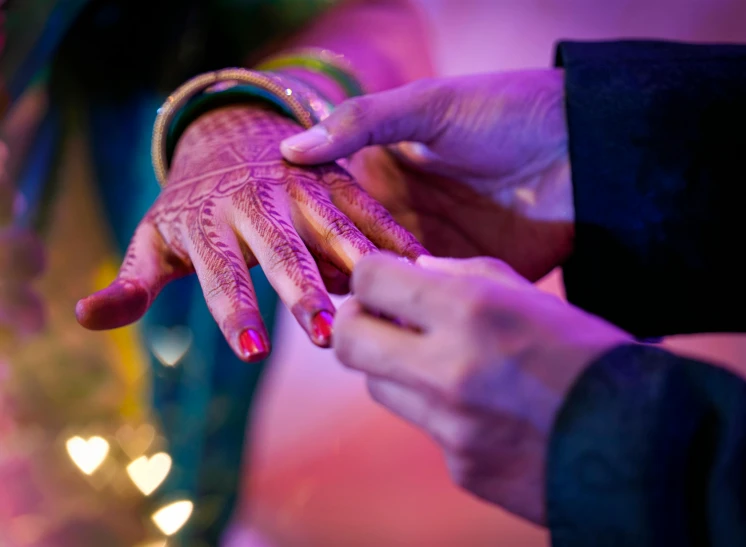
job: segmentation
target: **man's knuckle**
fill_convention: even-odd
[[[502,273],[510,270],[509,265],[501,259],[489,257],[477,257],[469,260],[477,267],[477,269],[485,272],[494,271]]]
[[[491,301],[492,295],[488,288],[480,284],[470,283],[463,286],[461,302],[459,309],[462,321],[470,325],[480,322],[491,313],[492,306]]]
[[[370,104],[366,97],[358,97],[347,101],[340,106],[339,113],[343,126],[350,128],[358,128],[364,126],[370,116]]]
[[[444,384],[442,387],[443,396],[447,405],[451,408],[456,409],[465,409],[473,407],[473,387],[475,376],[480,367],[480,362],[478,358],[465,355],[449,367],[448,371],[443,380]]]

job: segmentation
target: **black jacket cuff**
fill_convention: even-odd
[[[547,512],[553,547],[617,546],[621,547],[746,545],[746,383],[721,368],[674,356],[660,349],[639,345],[625,345],[610,352],[588,368],[575,384],[557,418],[550,442],[547,472]]]
[[[557,64],[566,70],[566,101],[576,217],[575,253],[563,269],[568,300],[588,311],[604,317],[637,336],[648,337],[696,332],[733,332],[746,330],[746,228],[746,202],[741,196],[746,186],[746,46],[713,46],[658,42],[612,42],[604,43],[561,43],[557,50]]]

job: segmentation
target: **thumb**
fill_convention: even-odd
[[[319,124],[306,131],[285,139],[281,144],[282,155],[289,161],[300,164],[311,164],[324,163],[347,157],[366,146],[391,144],[406,141],[427,142],[437,136],[440,125],[440,113],[447,111],[438,99],[446,93],[434,82],[425,80],[394,89],[348,100],[339,105],[332,114]]]
[[[424,255],[418,258],[416,264],[425,269],[461,276],[468,276],[483,277],[499,283],[508,287],[521,288],[532,286],[530,282],[518,274],[506,263],[497,259],[486,257],[481,257],[466,259],[440,258]]]

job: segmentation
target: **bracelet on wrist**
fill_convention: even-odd
[[[165,186],[172,156],[179,138],[190,124],[200,116],[210,110],[224,106],[260,100],[273,104],[284,114],[298,122],[302,127],[308,129],[328,116],[332,107],[319,93],[308,85],[286,75],[236,68],[229,68],[196,76],[181,86],[170,95],[158,111],[153,130],[151,150],[153,167],[159,184]]]

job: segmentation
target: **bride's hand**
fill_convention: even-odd
[[[274,288],[316,345],[330,345],[334,309],[325,285],[349,273],[360,258],[379,249],[387,249],[413,259],[426,252],[412,235],[395,223],[387,211],[363,191],[344,170],[333,164],[310,168],[293,167],[282,159],[278,143],[300,130],[296,123],[263,106],[240,106],[212,111],[192,123],[178,143],[167,185],[137,229],[125,257],[119,275],[109,287],[80,301],[76,310],[79,323],[90,329],[111,329],[128,324],[142,317],[164,285],[174,279],[196,271],[210,310],[235,353],[247,362],[262,359],[269,353],[269,339],[260,314],[249,273],[250,267],[260,264]]]

